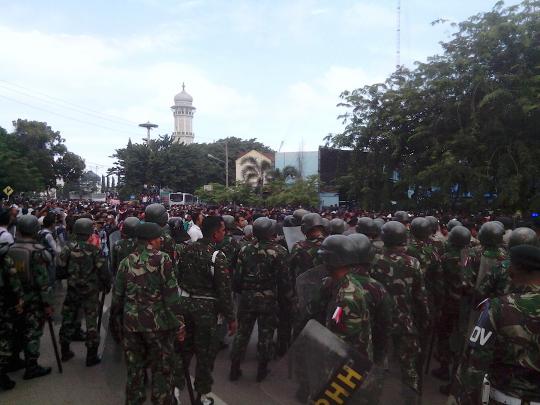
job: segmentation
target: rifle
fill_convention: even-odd
[[[46,319],[49,327],[49,331],[51,336],[51,340],[53,345],[55,356],[58,368],[59,373],[63,373],[62,363],[60,357],[58,349],[58,347],[52,322],[51,317],[47,317]]]

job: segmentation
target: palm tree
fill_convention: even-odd
[[[251,156],[247,156],[241,160],[241,165],[244,166],[241,172],[242,177],[245,182],[249,184],[253,183],[255,180],[260,195],[262,195],[263,187],[268,173],[272,170],[272,166],[270,162],[266,160],[259,161]]]

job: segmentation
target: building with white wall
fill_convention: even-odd
[[[235,163],[236,181],[239,182],[243,182],[247,181],[242,177],[242,172],[246,166],[250,164],[250,163],[246,161],[246,158],[250,157],[254,158],[258,165],[260,165],[262,161],[267,161],[273,169],[274,165],[274,153],[264,153],[254,150],[252,150],[246,153],[245,153],[236,159]],[[256,186],[256,180],[253,180],[249,183],[253,186]],[[263,180],[266,182],[266,178]]]

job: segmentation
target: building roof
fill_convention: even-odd
[[[275,156],[275,154],[271,152],[261,152],[257,150],[253,149],[248,151],[247,151],[239,156],[238,157],[236,160],[240,160],[241,159],[246,155],[252,152],[255,152],[261,155],[262,155],[268,159],[272,162],[274,162]]]
[[[193,97],[186,92],[185,89],[185,85],[183,82],[182,87],[182,91],[179,93],[174,97],[174,101],[176,105],[181,104],[189,103],[190,105],[193,101]]]

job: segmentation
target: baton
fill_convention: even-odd
[[[188,365],[186,360],[186,356],[182,356],[182,365],[186,382],[186,384],[188,391],[190,399],[190,401],[192,405],[196,405],[197,403],[195,399],[194,392],[191,380],[191,378]]]
[[[63,373],[62,363],[60,358],[56,339],[55,334],[53,327],[52,321],[50,317],[48,317],[47,320],[51,337],[51,339],[53,346],[56,360],[58,368],[59,373]]]
[[[101,297],[100,302],[99,313],[98,317],[97,330],[98,336],[99,336],[101,328],[102,319],[103,313],[103,309],[106,293],[104,292],[103,291]]]
[[[434,330],[432,330],[431,338],[430,341],[428,349],[425,367],[425,375],[429,374],[430,369],[430,365],[433,351],[435,339],[436,338]]]

